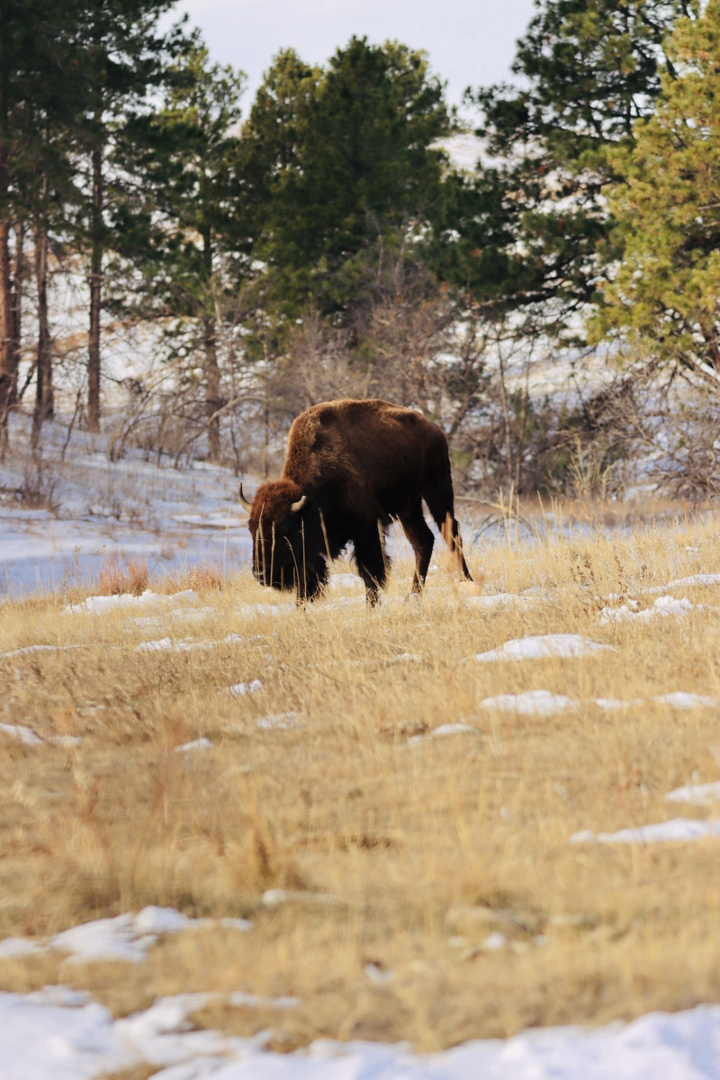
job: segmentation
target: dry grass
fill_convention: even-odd
[[[150,573],[147,556],[141,560],[130,559],[125,565],[119,556],[112,556],[103,562],[99,568],[97,590],[98,595],[119,595],[128,593],[137,596],[144,592],[148,587]]]
[[[411,570],[401,565],[381,608],[366,612],[361,593],[343,589],[304,611],[258,587],[247,574],[203,594],[194,618],[183,620],[166,610],[66,616],[58,599],[4,606],[0,635],[2,653],[33,644],[74,647],[0,657],[0,722],[29,725],[41,736],[78,735],[80,746],[27,746],[3,737],[0,752],[0,935],[43,936],[93,918],[161,903],[195,915],[243,915],[254,922],[249,933],[207,928],[164,938],[144,963],[70,963],[59,953],[3,961],[0,989],[26,990],[56,981],[88,989],[118,1015],[145,1007],[156,995],[205,989],[221,995],[197,1015],[198,1023],[240,1033],[271,1029],[275,1048],[290,1049],[319,1036],[411,1041],[419,1049],[441,1048],[472,1037],[504,1036],[526,1026],[605,1020],[720,999],[720,865],[717,841],[647,846],[569,844],[576,829],[610,830],[680,816],[663,795],[681,783],[716,779],[720,765],[717,709],[676,710],[651,702],[610,713],[589,702],[596,697],[643,698],[681,689],[720,697],[720,588],[672,590],[704,605],[683,617],[599,626],[598,609],[612,594],[652,605],[641,589],[692,573],[720,571],[717,522],[639,529],[622,538],[508,544],[472,558],[491,591],[539,588],[535,602],[485,612],[439,570],[418,603],[403,601]],[[477,664],[464,659],[521,635],[559,631],[582,633],[617,650],[594,657]],[[490,711],[479,704],[487,696],[540,688],[580,699],[584,705],[547,719]],[[300,998],[295,1009],[231,1007],[224,996],[235,990]],[[216,641],[212,649],[136,652],[140,641],[165,637]],[[288,729],[257,728],[258,718],[292,709],[301,723]],[[462,719],[478,734],[431,738],[432,729]],[[176,747],[202,735],[213,740],[211,751],[177,754]],[[262,895],[269,888],[291,889],[296,899],[269,908]],[[233,698],[227,687],[260,678],[262,691]],[[506,947],[488,951],[484,941],[496,930],[506,935]],[[288,604],[285,616],[252,609],[254,604]],[[707,817],[712,811],[682,807],[682,816]],[[332,903],[312,902],[316,893],[333,894]]]
[[[207,559],[200,563],[189,566],[182,570],[169,575],[159,584],[163,592],[175,592],[190,589],[200,591],[221,590],[227,586],[227,578],[220,561],[213,562]]]

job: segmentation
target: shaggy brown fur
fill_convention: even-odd
[[[419,591],[424,583],[433,547],[433,535],[423,516],[423,499],[464,576],[470,580],[454,510],[453,489],[446,436],[439,427],[414,411],[375,400],[338,400],[313,406],[295,419],[290,431],[286,458],[280,480],[265,483],[257,490],[250,513],[249,527],[254,541],[253,569],[258,581],[279,588],[297,587],[299,599],[314,599],[327,581],[327,560],[336,558],[347,544],[352,544],[359,573],[365,582],[369,603],[377,602],[379,588],[386,583],[387,563],[383,541],[384,531],[392,519],[399,519],[416,555],[413,591]]]

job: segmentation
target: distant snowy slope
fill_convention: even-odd
[[[76,432],[62,457],[66,428],[48,423],[43,430],[45,445],[41,472],[20,451],[7,456],[0,475],[0,595],[18,595],[36,589],[58,589],[64,581],[85,582],[96,580],[101,567],[114,559],[145,561],[155,576],[201,562],[230,569],[249,563],[252,550],[245,515],[237,501],[237,479],[230,470],[198,462],[181,470],[144,460],[139,451],[129,450],[122,460],[110,462],[102,438]],[[29,486],[37,487],[36,500],[50,502],[51,508],[30,509],[18,493]],[[14,445],[22,446],[21,418],[15,418],[11,435]]]

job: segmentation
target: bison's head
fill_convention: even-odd
[[[327,567],[320,525],[320,515],[308,499],[291,480],[278,480],[263,484],[257,491],[251,505],[244,497],[241,486],[240,501],[250,514],[248,525],[253,543],[253,574],[261,584],[280,589],[297,589],[298,599],[313,599],[322,589],[327,579]]]

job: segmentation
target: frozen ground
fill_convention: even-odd
[[[605,1080],[610,1074],[617,1080],[717,1080],[720,1060],[720,1005],[705,1005],[674,1014],[652,1013],[627,1024],[618,1022],[599,1028],[564,1027],[527,1031],[505,1040],[476,1040],[433,1055],[414,1055],[405,1045],[320,1040],[301,1051],[279,1055],[265,1048],[268,1032],[244,1039],[192,1026],[192,1013],[220,997],[230,1006],[292,1009],[301,1003],[296,997],[261,999],[241,991],[219,994],[188,992],[156,1000],[147,1010],[117,1020],[87,993],[56,985],[28,994],[0,993],[0,1074],[4,1080],[100,1080],[109,1073],[150,1064],[159,1080],[396,1080]],[[10,938],[0,942],[0,960],[53,950],[68,954],[68,961],[115,960],[144,964],[149,951],[164,935],[201,931],[216,921],[190,918],[171,908],[148,907],[141,911],[81,924],[47,939]],[[568,838],[573,843],[620,843],[683,842],[720,835],[720,822],[677,819],[610,834],[585,831]],[[579,703],[542,691],[485,700],[488,708],[514,708],[541,717]],[[667,801],[706,806],[720,803],[720,782],[688,785],[667,793]],[[298,901],[335,904],[336,896],[274,889],[264,893],[263,902],[269,908]],[[258,726],[289,728],[303,722],[294,712],[259,719]],[[252,934],[252,923],[243,919],[223,919],[218,922],[227,930]],[[436,729],[434,736],[474,734],[472,725],[455,724]],[[494,950],[509,947],[503,934],[490,934],[483,947]],[[378,972],[369,965],[369,980],[392,979],[392,973]],[[178,750],[205,749],[197,741]]]
[[[188,1015],[208,1001],[211,995],[190,993],[157,1000],[147,1011],[117,1020],[84,993],[56,986],[26,995],[0,993],[0,1058],[4,1080],[90,1080],[146,1062],[158,1068],[157,1080],[326,1080],[580,1080],[672,1080],[717,1080],[720,1057],[720,1006],[702,1006],[672,1015],[655,1012],[626,1025],[619,1023],[593,1030],[568,1027],[525,1032],[507,1040],[473,1041],[440,1054],[414,1056],[403,1045],[318,1041],[302,1052],[280,1055],[263,1049],[263,1035],[251,1038],[226,1037],[208,1030],[189,1030]],[[250,995],[231,995],[230,1004],[253,1006]],[[292,1009],[292,998],[262,1003]]]
[[[0,595],[18,595],[37,590],[53,590],[67,583],[95,582],[101,569],[114,561],[147,563],[154,578],[200,563],[231,570],[248,563],[251,551],[245,516],[237,500],[238,481],[231,471],[198,463],[182,470],[145,461],[135,450],[116,463],[109,460],[102,438],[80,433],[73,436],[62,458],[62,448],[67,433],[64,426],[49,424],[42,430],[45,447],[41,469],[21,452],[24,433],[16,417],[10,439],[19,450],[10,454],[0,467]],[[28,508],[28,502],[50,502],[51,508]]]

